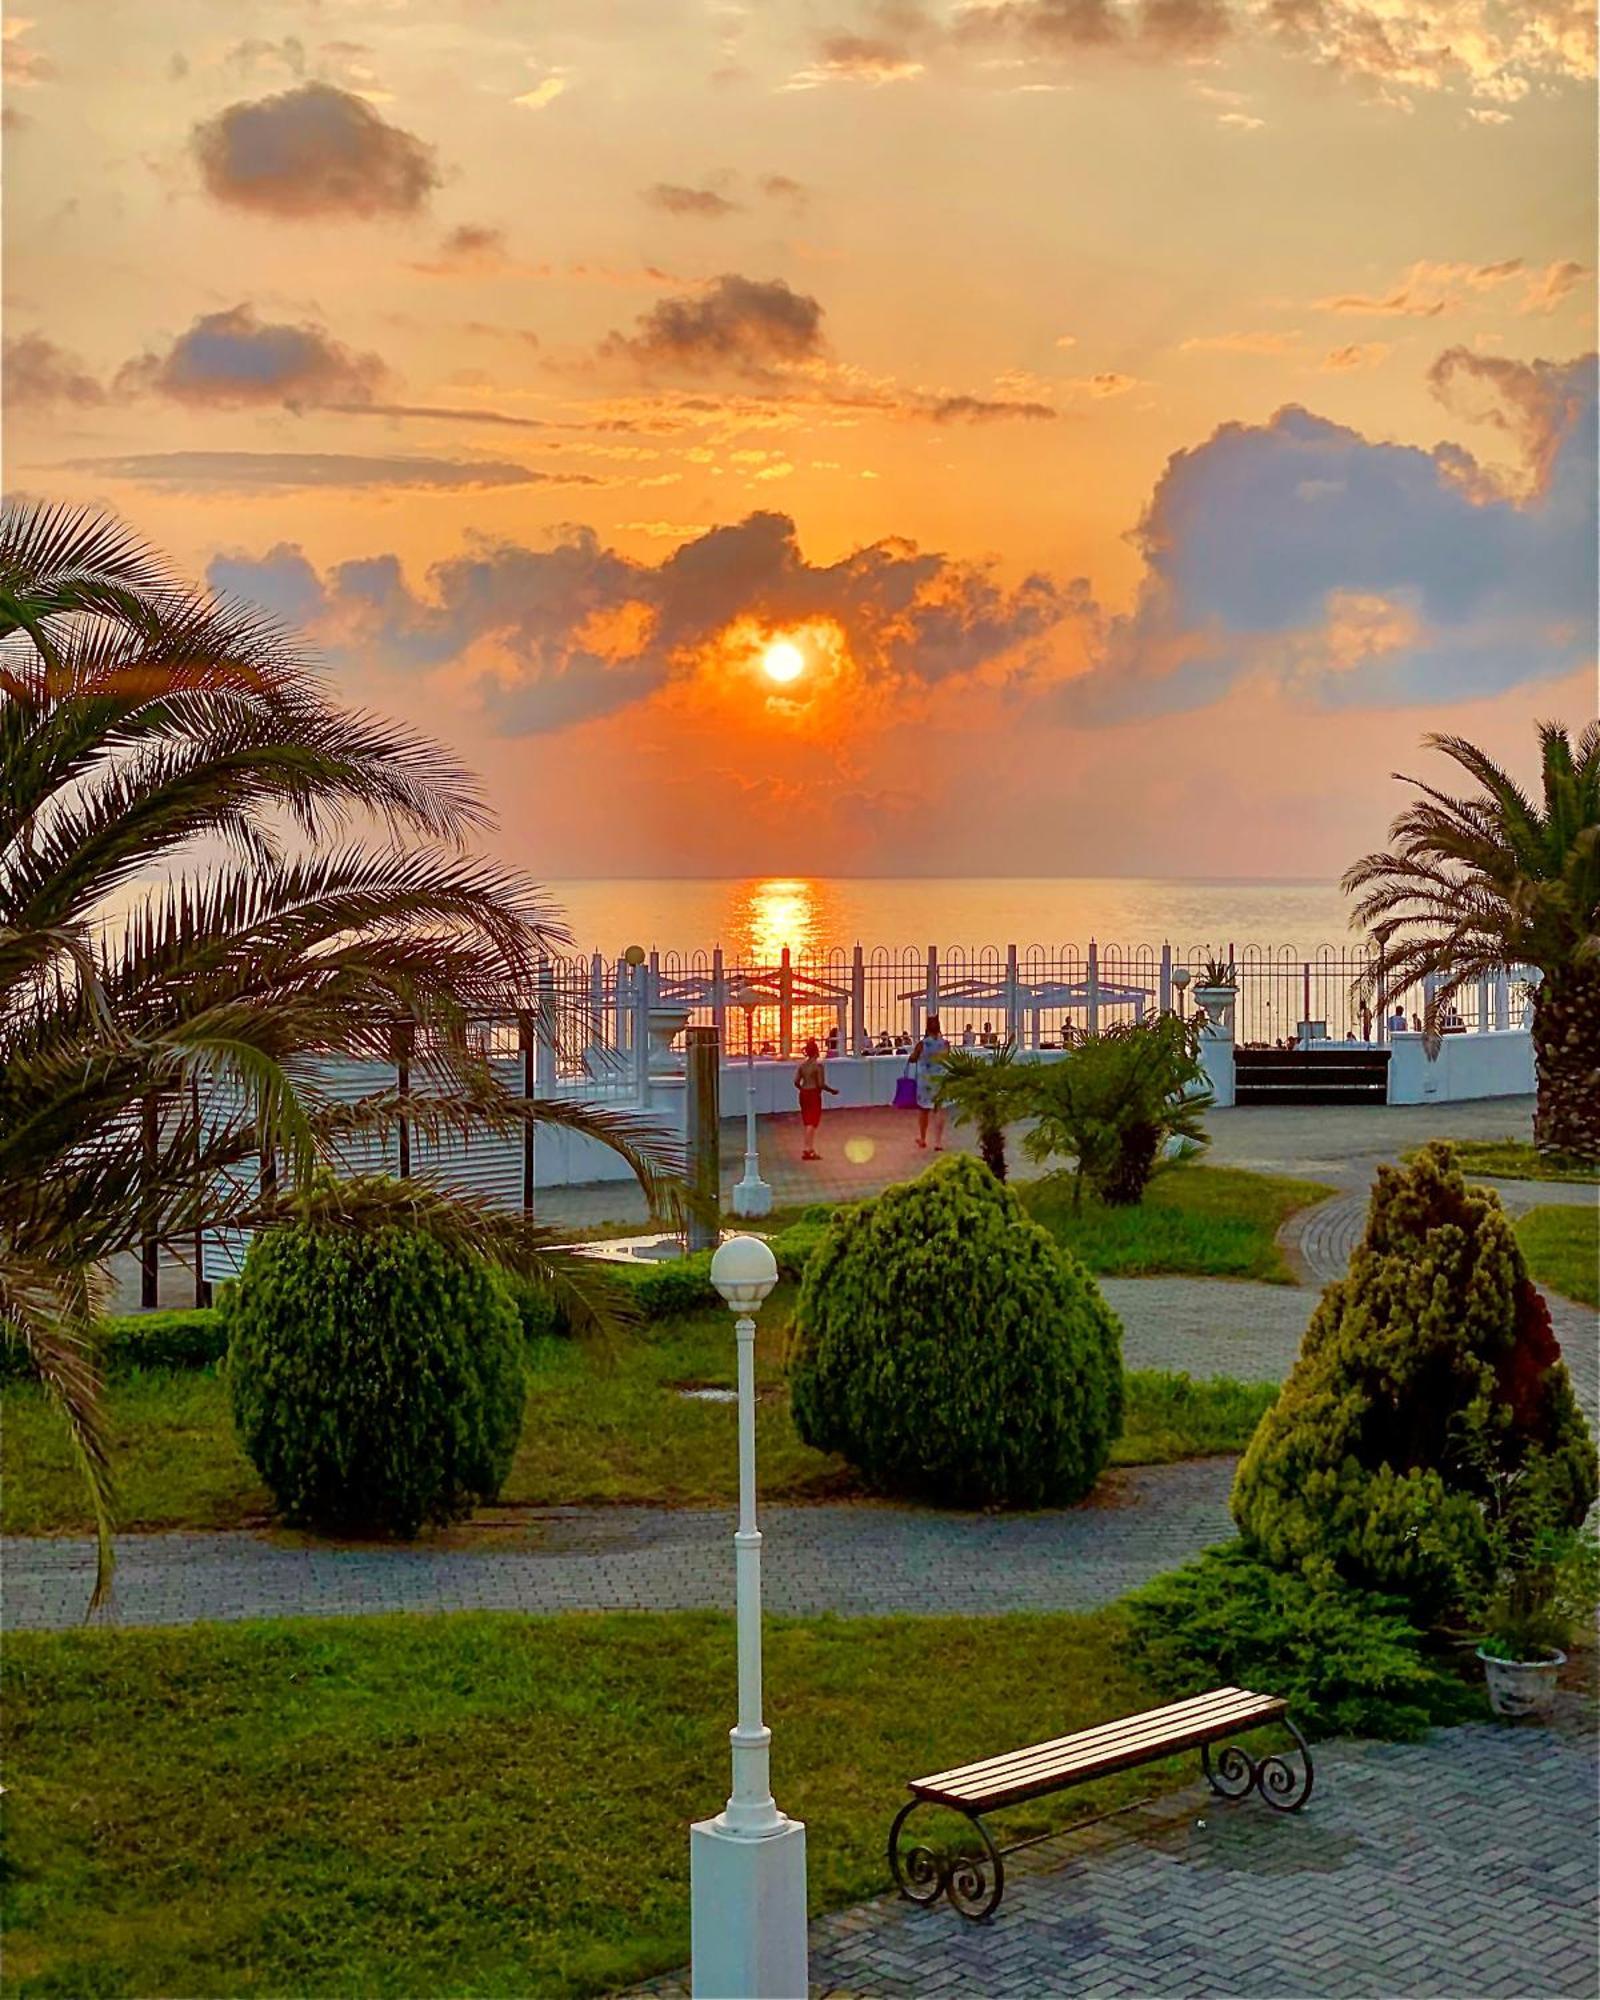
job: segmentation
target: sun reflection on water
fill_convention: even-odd
[[[728,935],[742,960],[761,965],[776,965],[785,947],[796,958],[829,942],[818,885],[807,878],[769,878],[741,883],[735,893]]]

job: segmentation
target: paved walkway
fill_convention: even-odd
[[[549,1510],[525,1517],[539,1538],[535,1546],[501,1552],[330,1546],[244,1532],[119,1537],[116,1579],[105,1622],[147,1626],[271,1617],[466,1610],[732,1609],[734,1510],[611,1507]],[[1084,1507],[1025,1515],[992,1515],[873,1505],[771,1506],[763,1509],[765,1605],[774,1613],[856,1615],[935,1613],[990,1615],[1020,1610],[1086,1609],[1105,1604],[1231,1532],[1227,1508],[1233,1461],[1217,1459],[1112,1472]],[[6,1624],[12,1629],[56,1628],[81,1623],[93,1573],[94,1545],[83,1538],[16,1538],[3,1544]]]
[[[1057,1996],[1129,1996],[1129,2000],[1300,2000],[1377,2000],[1394,1995],[1460,2000],[1466,1996],[1590,2000],[1600,1986],[1592,1710],[1572,1695],[1551,1727],[1477,1725],[1439,1732],[1419,1746],[1341,1741],[1318,1746],[1316,1791],[1304,1814],[1280,1817],[1255,1801],[1222,1805],[1199,1784],[1012,1858],[1005,1901],[992,1922],[974,1926],[941,1905],[923,1911],[891,1897],[823,1917],[811,1924],[812,1991],[831,2000],[983,1996],[983,2000],[1057,2000]],[[639,1990],[659,1997],[687,1993],[681,1976]],[[774,1778],[782,1796],[781,1743]]]

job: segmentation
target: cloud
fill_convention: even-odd
[[[804,207],[809,199],[808,190],[801,182],[785,174],[771,173],[762,177],[759,183],[760,192],[769,199],[786,203],[795,208]]]
[[[935,423],[967,422],[980,423],[1004,419],[1051,420],[1059,415],[1052,406],[1038,401],[986,398],[962,394],[932,398],[925,406],[925,414]]]
[[[37,24],[32,20],[14,15],[3,24],[3,38],[0,42],[0,66],[5,84],[12,88],[30,88],[53,82],[58,74],[55,63],[45,52],[26,45],[23,39]]]
[[[1527,363],[1481,354],[1457,346],[1442,352],[1429,371],[1428,384],[1442,403],[1469,421],[1487,424],[1510,437],[1523,459],[1530,488],[1538,492],[1553,480],[1558,456],[1570,452],[1573,438],[1594,422],[1594,356],[1566,364],[1542,360]]]
[[[433,260],[414,261],[409,268],[427,276],[450,277],[492,274],[507,269],[511,263],[505,230],[487,225],[464,222],[447,231]]]
[[[1254,330],[1186,338],[1180,344],[1180,352],[1223,353],[1256,356],[1277,355],[1293,350],[1300,338],[1299,331]]]
[[[1391,351],[1390,345],[1384,341],[1346,344],[1327,353],[1320,365],[1322,372],[1350,372],[1379,365]]]
[[[545,483],[597,484],[589,474],[552,474],[510,462],[354,454],[191,450],[66,460],[65,468],[173,491],[249,494],[256,491],[366,489],[466,491]]]
[[[712,188],[697,188],[679,184],[658,182],[643,192],[641,198],[649,205],[675,216],[716,219],[738,212],[740,205]]]
[[[38,332],[5,337],[1,373],[8,406],[42,408],[66,405],[86,407],[105,403],[107,391],[74,356]]]
[[[859,548],[832,564],[812,564],[801,552],[792,519],[765,511],[701,533],[653,565],[604,547],[592,528],[572,528],[550,548],[483,542],[429,570],[426,593],[414,592],[392,554],[336,566],[318,581],[296,549],[279,546],[255,564],[236,556],[212,566],[209,580],[279,609],[290,602],[323,645],[349,648],[398,668],[423,669],[467,661],[481,670],[480,692],[495,726],[508,735],[554,729],[619,710],[695,673],[736,633],[820,623],[837,634],[859,681],[869,686],[932,686],[1023,652],[1079,609],[1078,589],[1032,575],[1008,590],[988,569],[892,539]]]
[[[1474,265],[1460,262],[1420,261],[1412,265],[1392,287],[1380,294],[1338,294],[1316,301],[1316,309],[1333,314],[1432,318],[1460,308],[1471,294],[1490,293],[1526,272],[1523,259],[1515,258],[1489,264]]]
[[[1594,11],[1575,0],[1435,0],[1426,8],[1404,0],[1147,0],[963,0],[938,12],[874,0],[819,39],[815,62],[790,82],[793,89],[839,81],[898,82],[944,72],[996,90],[1040,87],[1096,56],[1191,62],[1213,60],[1224,45],[1263,46],[1353,80],[1369,98],[1396,109],[1410,109],[1417,95],[1453,91],[1466,95],[1478,119],[1506,121],[1515,107],[1556,83],[1588,80],[1595,70]],[[1261,122],[1238,108],[1218,121],[1239,130],[1255,130]]]
[[[389,376],[379,355],[354,353],[313,323],[263,322],[246,302],[231,309],[202,316],[161,355],[149,353],[124,365],[117,378],[119,389],[155,394],[189,405],[227,407],[279,405],[297,409],[315,405],[367,404]]]
[[[371,218],[413,215],[423,209],[441,178],[433,147],[385,120],[362,98],[322,82],[309,82],[261,100],[234,104],[195,127],[190,141],[206,190],[219,202],[264,214],[293,219],[338,215]]]
[[[827,82],[852,82],[876,86],[911,81],[923,75],[925,66],[904,42],[877,35],[837,33],[825,36],[820,43],[815,64],[797,73],[790,83],[789,88],[809,88]]]
[[[1171,457],[1137,531],[1147,572],[1133,613],[1111,622],[1096,666],[1058,691],[1058,712],[1078,722],[1108,722],[1204,707],[1241,682],[1288,689],[1302,705],[1443,706],[1571,671],[1594,661],[1595,547],[1594,357],[1571,363],[1515,364],[1454,349],[1433,370],[1434,387],[1458,402],[1471,384],[1485,401],[1476,413],[1514,438],[1530,467],[1525,491],[1515,492],[1455,443],[1426,448],[1373,441],[1298,406],[1282,408],[1266,425],[1224,424],[1205,443]]]
[[[1572,259],[1549,263],[1542,271],[1529,271],[1523,297],[1518,309],[1523,314],[1547,313],[1555,309],[1572,291],[1580,278],[1588,274],[1588,267]]]
[[[724,273],[701,294],[664,298],[638,319],[634,335],[610,334],[599,351],[605,356],[627,358],[646,369],[700,375],[722,370],[753,379],[769,379],[774,370],[821,354],[823,309],[815,298],[794,291],[782,280],[756,280]]]
[[[556,69],[547,74],[539,83],[525,92],[515,95],[511,100],[516,106],[533,111],[542,111],[564,94],[568,87],[568,77],[564,70]]]

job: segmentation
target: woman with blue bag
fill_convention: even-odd
[[[943,1151],[946,1120],[945,1108],[937,1102],[938,1077],[949,1043],[942,1035],[940,1017],[936,1014],[929,1014],[922,1038],[914,1045],[910,1059],[915,1081],[915,1099],[919,1116],[918,1147],[927,1149],[931,1127],[936,1151]]]

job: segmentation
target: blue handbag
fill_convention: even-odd
[[[895,1109],[918,1109],[918,1088],[916,1075],[909,1070],[896,1081],[893,1103]]]

